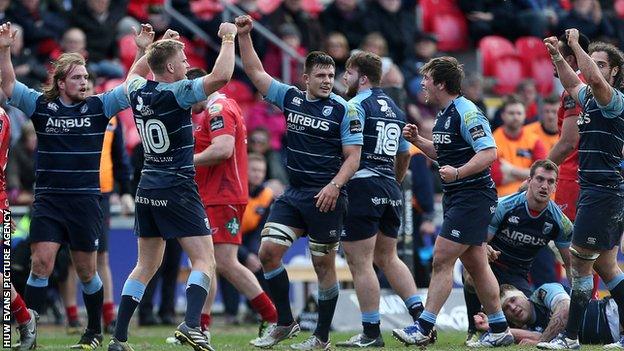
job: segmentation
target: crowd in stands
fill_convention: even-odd
[[[428,60],[445,52],[462,57],[474,56],[484,41],[495,36],[512,46],[511,68],[520,67],[521,73],[511,86],[501,87],[491,82],[498,68],[488,72],[486,53],[479,51],[478,69],[469,70],[461,91],[486,113],[492,124],[499,146],[516,144],[521,138],[528,153],[523,161],[502,158],[495,164],[493,174],[498,185],[510,189],[518,186],[534,159],[544,158],[557,130],[552,121],[552,110],[558,102],[553,82],[551,60],[546,56],[550,69],[539,71],[539,78],[547,81],[546,88],[522,65],[518,53],[526,54],[517,46],[519,38],[532,37],[541,45],[541,39],[549,35],[559,35],[567,28],[577,28],[592,40],[602,40],[624,46],[624,0],[372,0],[234,0],[235,4],[250,14],[300,55],[316,50],[324,50],[336,60],[336,81],[341,80],[345,62],[352,50],[359,49],[373,52],[383,57],[382,85],[405,110],[410,120],[419,124],[422,135],[429,138],[437,111],[426,103],[421,86],[422,74],[418,71]],[[88,68],[97,78],[98,92],[125,77],[134,57],[132,30],[141,22],[150,22],[159,37],[169,28],[179,31],[191,66],[211,67],[217,52],[164,10],[163,0],[0,0],[0,22],[11,21],[17,29],[16,43],[11,49],[17,79],[35,89],[46,83],[50,61],[65,52],[79,52],[88,59]],[[283,156],[286,122],[281,112],[257,95],[241,71],[223,91],[241,104],[247,122],[249,151],[264,156],[266,163],[266,183],[277,196],[282,192],[287,182]],[[7,170],[8,192],[11,204],[29,206],[32,202],[36,140],[34,129],[21,112],[0,99],[0,105],[6,109],[12,120],[13,137]],[[427,249],[432,242],[435,194],[441,192],[434,165],[421,153],[414,151],[411,167],[413,173],[420,175],[413,178],[415,223],[424,236],[416,238],[418,264],[427,265]],[[211,36],[216,35],[224,5],[217,0],[171,0],[172,6]],[[291,84],[301,85],[302,68],[299,61],[287,55],[256,32],[253,38],[267,72],[277,78],[282,78],[284,59],[290,67]],[[141,155],[138,135],[130,112],[119,115],[130,155]],[[457,28],[453,33],[447,32],[448,28]],[[422,287],[427,281],[416,282]],[[133,167],[140,168],[140,160]]]

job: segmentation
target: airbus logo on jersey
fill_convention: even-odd
[[[452,144],[451,135],[447,134],[433,133],[433,140],[432,140],[434,144]]]
[[[63,128],[73,128],[90,127],[91,125],[90,117],[80,117],[76,118],[64,119],[53,118],[49,118],[46,124],[46,128],[50,127]]]
[[[299,126],[310,127],[314,129],[318,129],[322,131],[329,131],[330,125],[328,121],[319,120],[308,116],[305,116],[290,112],[287,117],[287,122],[289,123],[288,128],[290,129],[301,130],[301,128],[298,128]]]
[[[520,232],[515,230],[511,231],[507,228],[506,228],[500,232],[508,239],[507,242],[512,242],[516,244],[528,244],[536,246],[544,246],[548,243],[545,238],[535,237],[531,235]]]

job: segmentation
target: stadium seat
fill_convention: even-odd
[[[319,0],[303,0],[302,3],[302,9],[311,15],[315,18],[319,17],[318,16],[322,11],[324,7],[323,8],[323,3]]]
[[[493,75],[496,80],[496,83],[494,87],[494,91],[496,94],[503,95],[512,93],[515,91],[516,87],[524,78],[522,64],[520,57],[514,53],[510,53],[504,56],[497,57],[493,64]]]
[[[469,42],[466,20],[462,13],[454,12],[449,12],[449,13],[438,15],[433,20],[433,31],[439,40],[438,47],[440,51],[458,51],[466,49]]]
[[[620,19],[624,19],[624,0],[616,0],[614,4],[614,8],[615,12]]]
[[[426,32],[434,32],[434,19],[438,16],[450,13],[455,13],[459,12],[461,15],[461,12],[456,4],[456,0],[420,0],[418,6],[419,11],[418,12],[420,19],[418,22],[422,24],[422,30]]]
[[[551,59],[542,57],[536,59],[532,62],[531,71],[530,77],[536,82],[538,92],[543,96],[548,96],[553,92],[554,84],[554,69]]]
[[[222,12],[224,8],[220,1],[208,0],[196,0],[190,2],[190,8],[193,13],[200,19],[206,20],[210,20],[217,14]]]
[[[119,58],[122,64],[126,70],[126,73],[130,69],[134,61],[135,56],[137,47],[134,41],[134,34],[126,34],[120,38],[118,42],[119,50]]]
[[[239,105],[243,113],[255,102],[255,97],[253,92],[251,88],[245,83],[239,80],[232,80],[219,91],[224,94],[228,97],[234,99]]]
[[[257,3],[258,8],[260,12],[266,15],[267,15],[271,13],[280,6],[281,2],[281,0],[258,0]]]
[[[523,62],[524,73],[526,77],[533,76],[532,68],[533,64],[536,60],[546,59],[550,61],[549,55],[545,45],[541,39],[537,37],[521,37],[516,40],[515,44],[516,50]]]
[[[499,58],[503,56],[515,55],[516,50],[513,44],[506,38],[499,36],[486,36],[480,40],[478,47],[478,57],[483,76],[495,76],[495,71],[496,63]]]
[[[94,89],[98,93],[102,93],[111,90],[117,86],[124,83],[124,79],[118,78],[116,79],[111,79],[107,80],[103,83]]]

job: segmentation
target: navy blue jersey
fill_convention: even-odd
[[[37,150],[35,194],[48,193],[67,193],[100,194],[100,160],[104,135],[110,118],[129,105],[124,93],[124,87],[121,85],[106,93],[88,97],[83,101],[73,105],[66,105],[58,98],[48,102],[41,92],[36,91],[16,81],[9,103],[18,108],[31,118],[37,135]]]
[[[488,233],[492,238],[489,243],[494,248],[502,253],[495,262],[496,263],[527,275],[539,250],[547,245],[552,239],[558,247],[570,247],[572,224],[554,201],[550,200],[546,208],[538,215],[534,217],[530,214],[527,201],[526,192],[519,192],[500,199],[492,221],[488,228]]]
[[[342,98],[332,93],[327,99],[308,100],[305,92],[291,86],[273,80],[265,99],[284,111],[287,123],[287,167],[290,184],[296,188],[320,188],[326,186],[338,172],[342,164],[342,145],[362,145],[363,141],[362,132],[362,119],[355,107],[351,106]]]
[[[128,85],[129,98],[137,128],[143,144],[145,159],[140,181],[139,188],[148,189],[156,189],[172,187],[194,179],[195,171],[193,163],[193,149],[194,145],[193,130],[191,119],[191,106],[207,98],[203,86],[203,78],[198,78],[194,80],[182,80],[171,83],[165,83],[148,80],[138,77],[131,80]]]
[[[598,187],[604,189],[614,189],[618,190],[624,181],[621,175],[619,166],[622,161],[622,150],[624,143],[624,94],[612,88],[612,101],[606,106],[600,106],[593,96],[590,88],[586,85],[579,90],[578,98],[583,110],[577,121],[580,136],[579,145],[579,183],[581,187]]]
[[[460,96],[451,102],[449,106],[438,114],[433,129],[433,142],[437,155],[439,166],[449,165],[456,168],[463,166],[478,152],[485,149],[496,147],[487,118],[483,114],[474,103],[462,96]],[[443,189],[446,192],[464,189],[493,188],[494,184],[489,168],[457,181],[442,183]]]
[[[363,131],[364,143],[362,150],[359,170],[355,174],[353,178],[361,178],[373,176],[380,176],[395,179],[395,154],[409,151],[409,143],[402,137],[402,130],[406,123],[405,113],[397,107],[394,101],[385,94],[381,88],[374,88],[359,93],[349,101],[358,111],[360,115],[364,115],[364,126]]]
[[[570,297],[561,284],[557,283],[546,283],[537,288],[530,297],[529,300],[534,308],[535,315],[533,320],[528,325],[529,329],[541,333],[546,329],[550,321],[550,319],[556,305],[562,301],[570,300]]]

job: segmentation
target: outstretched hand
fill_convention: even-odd
[[[136,28],[132,27],[135,35],[134,39],[136,44],[138,48],[144,49],[152,43],[154,39],[155,33],[151,25],[149,24],[141,24],[140,32],[138,34]]]
[[[235,20],[236,28],[237,26],[238,35],[242,35],[250,33],[253,27],[253,21],[250,15],[244,15],[242,16],[238,16]]]
[[[231,34],[232,35],[236,35],[237,33],[237,28],[235,24],[227,22],[225,22],[220,25],[218,33],[219,38],[223,39],[225,35]]]
[[[579,33],[578,29],[572,28],[573,29],[568,29],[565,31],[567,40],[568,40],[568,45],[572,47],[573,45],[578,44],[579,38]]]
[[[1,25],[0,28],[0,47],[9,47],[13,44],[16,34],[17,30],[12,30],[11,26],[11,22],[7,22],[7,23]]]

